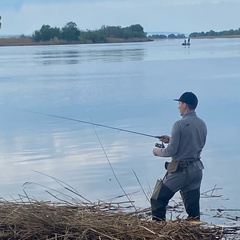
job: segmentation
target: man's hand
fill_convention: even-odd
[[[164,135],[160,135],[162,136],[158,136],[157,138],[164,143],[169,143],[170,139],[170,136]]]
[[[155,156],[159,156],[157,155],[159,148],[155,147],[154,149],[153,147],[153,153]]]

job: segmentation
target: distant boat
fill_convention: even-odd
[[[181,44],[185,46],[190,46],[190,38],[187,39],[189,40],[184,39],[184,42]]]

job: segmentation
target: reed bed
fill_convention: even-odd
[[[77,203],[73,205],[58,203],[33,201],[23,202],[10,202],[5,200],[0,202],[0,239],[40,239],[65,240],[69,239],[104,240],[131,240],[146,239],[144,240],[157,239],[161,240],[170,239],[178,240],[195,239],[197,240],[202,239],[220,239],[223,233],[219,228],[202,226],[199,224],[192,224],[184,220],[180,219],[174,221],[156,222],[149,219],[144,212],[144,210],[138,212],[124,211],[124,209],[108,203],[92,204]]]

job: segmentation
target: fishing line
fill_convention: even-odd
[[[104,147],[103,146],[103,145],[96,130],[94,125],[92,125],[93,129],[100,144],[106,158],[108,162],[112,172],[116,180],[123,192],[127,198],[129,202],[135,210],[136,212],[137,210],[136,208],[132,202],[132,201],[122,186],[116,174],[115,173],[115,172],[109,159]]]
[[[155,138],[159,138],[160,137],[148,134],[135,131],[124,129],[101,124],[88,121],[81,120],[67,117],[52,114],[37,112],[38,111],[22,110],[31,113],[33,113],[46,116],[53,117],[55,118],[67,120],[77,122],[94,126],[96,126],[110,129],[125,132],[135,134],[143,136]]]
[[[145,196],[148,201],[150,202],[150,200],[143,188],[141,183],[140,182],[140,181],[137,175],[134,170],[132,170],[141,188],[143,193],[144,193]]]

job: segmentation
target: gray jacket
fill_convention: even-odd
[[[207,132],[207,128],[205,122],[197,116],[195,111],[191,111],[185,115],[181,119],[174,123],[172,130],[171,135],[170,141],[166,148],[161,149],[161,147],[158,151],[158,156],[165,157],[172,157],[172,160],[187,161],[192,161],[200,159],[200,155],[206,141]]]

